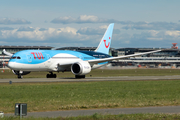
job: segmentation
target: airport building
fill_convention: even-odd
[[[112,62],[112,66],[131,66],[147,68],[176,68],[180,66],[180,49],[170,48],[172,49],[162,48],[118,48],[120,49],[116,49],[118,53],[117,52],[118,56],[120,56],[133,54],[147,52],[156,50],[160,50],[161,49],[163,51],[159,52],[153,53],[140,56],[127,58]]]
[[[163,51],[155,53],[153,53],[141,56],[134,57],[112,61],[111,64],[112,66],[129,67],[142,67],[147,68],[151,67],[156,68],[176,68],[180,66],[180,48],[179,50],[176,46],[177,43],[173,43],[173,44],[172,48],[169,49],[165,48],[119,48],[117,49],[111,48],[109,54],[110,55],[114,57],[127,55],[139,53],[152,51],[161,49],[162,50],[163,49]],[[1,68],[7,64],[10,58],[11,57],[2,54],[3,49],[6,49],[6,51],[11,53],[15,53],[22,50],[50,50],[55,48],[48,46],[0,46],[0,68]],[[57,48],[54,50],[65,50],[84,51],[93,51],[97,48],[95,47],[65,47],[61,48]]]

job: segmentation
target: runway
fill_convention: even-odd
[[[41,82],[85,82],[106,81],[126,81],[143,80],[176,80],[180,79],[180,75],[174,75],[172,76],[127,76],[111,77],[88,77],[84,79],[67,78],[33,78],[17,79],[0,79],[0,83],[9,83],[10,80],[13,83],[24,83],[28,82],[32,83]]]

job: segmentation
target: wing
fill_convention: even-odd
[[[121,59],[131,57],[142,55],[153,53],[163,51],[161,50],[155,50],[157,51],[153,51],[141,53],[129,55],[117,57],[106,58],[102,59],[97,59],[89,60],[87,61],[91,64],[95,64],[109,61]]]
[[[100,59],[86,60],[88,61],[90,65],[94,65],[95,64],[109,61],[121,59],[131,57],[142,55],[153,53],[163,51],[161,50],[156,50],[158,51],[153,51],[141,53],[129,55],[119,57],[115,57],[107,58]],[[66,69],[71,69],[71,65],[75,63],[79,62],[81,61],[76,61],[68,63],[64,63],[60,64],[62,63],[57,63],[57,66],[55,67],[59,68],[60,67]]]

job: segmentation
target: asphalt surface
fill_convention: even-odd
[[[17,83],[32,82],[30,83],[35,82],[81,82],[98,81],[122,81],[126,80],[124,81],[140,80],[175,80],[180,79],[180,75],[176,75],[172,76],[128,76],[112,77],[88,77],[84,79],[67,78],[33,78],[17,79],[0,79],[0,83],[9,83],[10,80],[13,83]]]
[[[85,116],[92,115],[96,113],[103,114],[111,114],[115,115],[120,114],[128,114],[145,113],[174,113],[172,114],[176,113],[176,114],[180,113],[180,106],[166,106],[162,107],[151,107],[135,108],[119,108],[103,109],[99,109],[83,110],[73,110],[61,111],[57,111],[41,112],[35,112],[27,113],[27,115],[26,117],[57,117],[61,116],[62,117],[81,116]],[[5,114],[5,116],[14,116],[14,114]]]
[[[76,110],[58,111],[40,112],[34,112],[28,113],[28,114],[26,117],[34,116],[32,117],[60,117],[58,116],[66,117],[75,116],[92,115],[96,113],[105,114],[126,114],[145,113],[180,113],[180,106],[164,106],[162,107],[152,107],[134,108],[119,108],[99,109],[81,110]],[[57,79],[49,78],[51,79],[43,78],[37,78],[19,79],[0,79],[0,83],[9,83],[10,80],[12,83],[26,83],[31,82],[29,83],[36,82],[80,82],[99,81],[122,81],[127,80],[125,81],[142,80],[175,80],[180,79],[180,75],[175,75],[173,76],[130,76],[112,77],[91,77],[83,79],[65,78],[55,78]],[[5,116],[14,116],[14,114],[10,113],[12,114],[5,114]]]

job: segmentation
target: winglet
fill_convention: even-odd
[[[101,40],[101,41],[98,46],[96,50],[94,51],[104,53],[106,54],[109,54],[109,51],[111,43],[112,36],[114,25],[114,23],[111,23],[107,29],[102,39]]]

